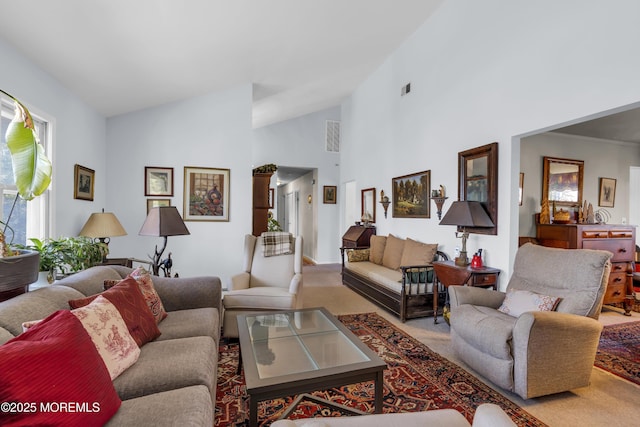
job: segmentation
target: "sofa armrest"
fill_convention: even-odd
[[[221,280],[217,277],[211,276],[207,276],[183,278],[168,278],[156,276],[152,276],[154,286],[159,295],[166,310],[171,311],[199,308],[212,307],[217,308],[221,311]]]
[[[480,405],[476,410],[473,420],[472,427],[515,427],[516,425],[500,406],[494,404],[486,403]]]
[[[243,272],[232,276],[230,281],[228,285],[228,290],[231,291],[244,289],[248,289],[249,287],[251,275],[247,272]]]
[[[603,325],[596,320],[585,316],[550,311],[524,312],[517,320],[513,330],[512,350],[514,358],[514,382],[516,386],[515,392],[523,396],[535,397],[586,385],[589,381]],[[542,372],[545,375],[535,375]],[[548,378],[555,378],[550,382]]]
[[[506,295],[504,292],[470,286],[453,285],[448,287],[451,308],[466,304],[490,307],[496,309],[500,307]]]

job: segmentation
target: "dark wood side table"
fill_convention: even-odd
[[[440,283],[444,286],[446,294],[445,298],[448,304],[448,286],[455,285],[463,285],[497,289],[498,279],[501,270],[495,268],[484,266],[480,268],[473,268],[469,265],[464,267],[456,265],[454,261],[441,261],[433,262],[434,272],[434,286]],[[437,293],[434,293],[433,303],[434,317],[434,323],[437,323],[437,301],[438,303]]]

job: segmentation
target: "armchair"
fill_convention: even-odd
[[[244,242],[244,271],[231,277],[228,288],[223,297],[224,316],[223,321],[223,337],[238,337],[236,316],[249,311],[278,310],[295,309],[302,308],[302,290],[303,286],[302,265],[302,254],[303,240],[301,236],[293,237],[293,253],[271,256],[264,256],[264,246],[265,232],[260,236],[246,235]]]
[[[513,273],[507,287],[507,293],[473,287],[449,286],[451,313],[451,337],[454,354],[479,373],[497,385],[526,399],[561,392],[589,385],[602,326],[597,320],[599,315],[611,267],[611,252],[595,250],[549,248],[527,243],[519,248],[515,260]],[[519,316],[515,309],[510,315],[498,309],[506,311],[505,296],[511,291],[529,291],[541,295],[561,297],[554,311],[523,311]]]

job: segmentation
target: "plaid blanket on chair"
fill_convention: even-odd
[[[263,255],[266,257],[289,254],[293,253],[293,244],[292,246],[293,237],[291,233],[285,232],[262,232],[263,242]]]

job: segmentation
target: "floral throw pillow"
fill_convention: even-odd
[[[509,290],[506,295],[502,304],[497,310],[514,317],[518,317],[523,313],[530,311],[554,311],[561,299],[560,297],[548,296],[525,290]]]
[[[129,277],[133,278],[137,283],[142,293],[149,308],[152,313],[157,325],[168,315],[156,290],[152,281],[151,274],[142,267],[138,267],[134,271],[130,273]],[[104,280],[104,289],[106,290],[122,282],[117,280]]]
[[[78,318],[89,335],[106,365],[112,380],[118,376],[137,361],[141,351],[128,330],[127,326],[119,312],[113,304],[103,296],[99,296],[87,306],[72,310],[73,314]]]
[[[368,249],[363,249],[355,250],[357,249],[352,249],[347,251],[347,254],[348,262],[360,262],[369,261],[370,255],[370,250]]]

